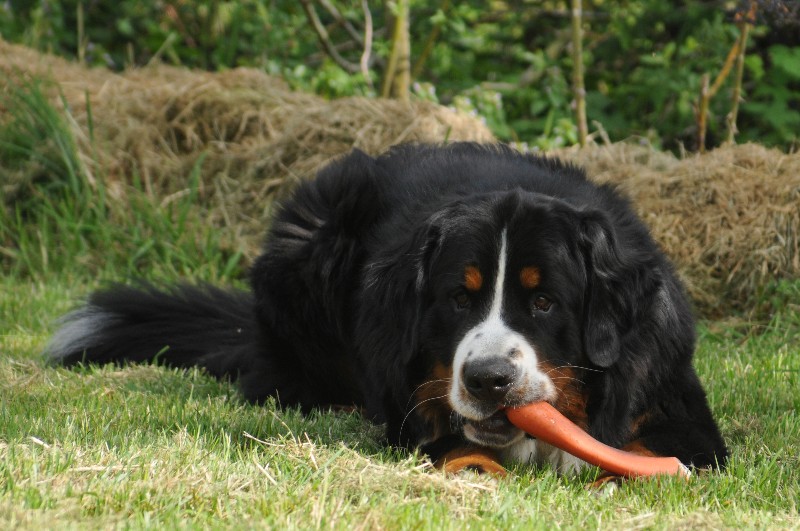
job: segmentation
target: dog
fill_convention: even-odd
[[[581,169],[554,159],[520,153],[507,146],[456,143],[449,145],[402,145],[374,158],[356,150],[321,169],[316,177],[300,184],[278,210],[270,226],[263,251],[252,267],[250,292],[181,284],[170,287],[113,285],[92,294],[84,305],[65,316],[47,349],[49,359],[61,364],[157,361],[175,367],[199,366],[215,377],[236,380],[246,400],[260,403],[273,396],[281,406],[307,410],[345,405],[357,407],[370,419],[386,425],[386,442],[401,448],[419,449],[446,470],[500,471],[513,462],[547,464],[561,472],[578,471],[585,463],[522,432],[508,421],[503,409],[545,400],[600,442],[642,455],[675,456],[689,468],[723,467],[728,453],[692,363],[695,335],[691,308],[674,270],[630,205],[612,186],[593,184]]]

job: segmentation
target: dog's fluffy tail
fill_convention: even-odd
[[[47,348],[47,355],[53,362],[68,365],[79,363],[117,363],[153,361],[176,367],[200,366],[216,377],[236,379],[252,371],[259,362],[259,340],[251,294],[243,291],[225,290],[209,286],[180,285],[160,290],[147,283],[135,287],[115,285],[92,294],[86,304],[66,315]]]

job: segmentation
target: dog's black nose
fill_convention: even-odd
[[[509,360],[495,358],[466,362],[463,371],[463,377],[464,385],[468,392],[479,400],[501,404],[513,385],[516,375],[516,368]]]

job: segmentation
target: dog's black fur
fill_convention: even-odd
[[[591,184],[580,170],[555,160],[520,154],[507,147],[460,143],[444,147],[400,146],[375,159],[357,150],[323,169],[314,180],[302,183],[274,218],[263,253],[252,269],[252,293],[184,285],[168,288],[114,286],[93,294],[85,305],[68,315],[48,348],[50,357],[64,364],[159,360],[175,367],[201,366],[214,376],[236,378],[246,399],[257,402],[276,396],[282,405],[308,408],[357,405],[373,420],[386,423],[389,443],[405,447],[421,446],[436,459],[467,443],[501,450],[521,444],[520,433],[507,422],[501,408],[545,398],[600,441],[646,454],[673,455],[689,466],[712,467],[723,464],[727,452],[691,363],[695,338],[690,307],[673,270],[625,199],[610,187]]]

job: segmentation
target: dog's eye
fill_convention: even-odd
[[[458,309],[465,309],[469,307],[471,303],[470,297],[465,291],[461,290],[457,290],[452,296],[453,301]]]
[[[533,304],[533,310],[540,312],[548,312],[552,305],[552,301],[545,296],[539,295],[534,299]]]

